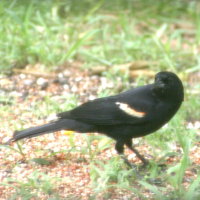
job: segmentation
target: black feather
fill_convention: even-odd
[[[29,138],[44,134],[62,130],[71,130],[83,133],[86,132],[97,132],[102,133],[116,140],[116,149],[119,154],[123,154],[124,150],[124,145],[126,145],[145,163],[145,159],[131,146],[133,138],[144,136],[157,130],[171,119],[180,107],[184,97],[184,92],[182,82],[177,76],[177,75],[171,72],[161,72],[156,74],[154,83],[124,92],[117,95],[93,100],[83,104],[70,111],[64,112],[58,114],[58,120],[41,126],[30,128],[20,131],[15,131],[12,139],[8,143],[25,138]]]

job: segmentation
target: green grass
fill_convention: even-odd
[[[15,67],[22,67],[28,64],[40,63],[44,64],[51,69],[70,60],[79,60],[83,62],[89,67],[100,64],[105,65],[124,63],[136,60],[156,61],[158,68],[178,70],[190,68],[194,66],[199,55],[194,55],[190,48],[195,49],[199,44],[199,25],[200,23],[198,11],[194,8],[199,6],[195,1],[190,3],[183,1],[157,1],[152,4],[151,0],[141,2],[128,0],[124,1],[120,0],[108,2],[103,0],[94,2],[89,0],[85,1],[53,1],[49,0],[44,2],[36,1],[20,1],[14,0],[11,5],[8,1],[1,1],[0,6],[0,21],[1,25],[0,32],[1,37],[0,42],[1,68],[5,70]],[[188,49],[182,49],[182,43],[189,45]],[[169,43],[176,40],[176,46],[174,47]],[[175,23],[180,28],[173,28]],[[188,29],[188,24],[193,27]]]
[[[25,200],[26,199],[27,200],[33,198],[42,198],[38,195],[42,194],[46,194],[51,198],[59,199],[59,195],[55,193],[54,188],[59,179],[55,177],[53,177],[53,178],[43,173],[37,172],[39,171],[34,171],[28,179],[27,181],[18,181],[11,179],[8,178],[8,183],[4,183],[3,185],[6,185],[12,188],[13,187],[16,189],[16,193],[9,198],[13,200],[19,197],[21,197]],[[12,184],[13,183],[17,184],[17,186],[13,186]]]
[[[32,0],[28,1],[18,0],[11,1],[1,0],[0,5],[0,72],[10,73],[14,68],[22,68],[29,64],[39,63],[44,65],[46,70],[54,70],[57,66],[61,66],[68,62],[81,62],[86,69],[101,65],[108,66],[143,60],[149,62],[149,68],[155,71],[164,70],[171,70],[178,73],[184,78],[192,72],[200,71],[199,47],[200,43],[200,16],[199,11],[200,5],[199,1],[173,0],[165,0],[161,1],[145,0],[138,1],[130,0],[119,0],[111,1],[101,0],[97,1],[87,0],[81,1],[77,0],[59,1],[48,0],[42,1]],[[180,200],[198,200],[200,196],[200,173],[196,173],[196,178],[191,178],[187,188],[183,185],[185,172],[193,168],[199,170],[198,166],[193,166],[189,157],[189,152],[199,139],[193,131],[186,128],[187,121],[200,120],[200,104],[198,95],[190,94],[187,79],[184,80],[186,95],[182,108],[166,128],[144,138],[140,141],[140,145],[147,144],[152,148],[149,154],[153,156],[150,167],[139,172],[128,170],[122,161],[117,156],[108,161],[95,160],[98,153],[107,148],[113,148],[112,141],[101,136],[85,136],[85,146],[78,149],[74,146],[73,136],[69,139],[75,152],[80,152],[85,155],[89,155],[91,184],[93,195],[90,199],[96,199],[99,195],[108,200],[113,192],[120,190],[130,193],[130,199],[138,198],[143,199],[150,199],[144,195],[147,190],[151,195],[152,199],[161,200],[175,199]],[[28,181],[20,182],[15,186],[16,192],[10,199],[23,198],[21,199],[39,198],[41,193],[49,195],[49,199],[59,199],[59,194],[51,194],[54,189],[54,182],[59,183],[59,179],[35,172],[32,177],[28,177]],[[41,118],[55,112],[70,109],[77,105],[78,98],[72,95],[67,101],[63,101],[61,96],[59,100],[62,107],[51,97],[46,97],[39,102],[34,103],[28,112],[34,112],[34,117]],[[116,76],[121,76],[123,80],[123,89],[130,85],[128,75],[112,70],[102,74],[108,79],[117,84]],[[180,160],[168,166],[163,171],[157,164],[163,162],[170,156],[175,156]],[[11,111],[8,105],[0,106],[0,114],[10,113]],[[100,96],[116,93],[115,88],[99,92]],[[93,140],[99,140],[95,151],[89,148]],[[10,153],[15,152],[22,153],[20,143],[18,149],[10,148]],[[138,85],[143,84],[147,80],[140,77],[136,80]],[[19,122],[15,128],[23,127],[27,122]],[[180,146],[180,152],[174,152],[172,146]],[[11,179],[1,184],[8,184],[8,187],[13,187]],[[196,83],[193,87],[199,91],[200,84]],[[0,100],[5,99],[10,101],[9,97],[0,97]],[[12,104],[17,105],[13,99]]]

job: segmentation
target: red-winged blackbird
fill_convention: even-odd
[[[177,75],[171,72],[159,72],[155,77],[155,81],[154,83],[126,91],[117,95],[97,99],[85,103],[69,111],[60,113],[57,116],[57,120],[44,125],[26,129],[21,131],[15,131],[12,139],[8,143],[25,138],[29,138],[44,134],[62,130],[72,130],[81,133],[92,132],[96,132],[104,134],[116,140],[115,149],[130,166],[130,164],[124,156],[124,144],[135,153],[145,165],[147,161],[132,145],[132,138],[144,136],[149,134],[157,130],[170,120],[179,108],[184,98],[184,94],[182,82],[177,76]]]

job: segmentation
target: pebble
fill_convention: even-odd
[[[63,85],[68,84],[68,79],[64,77],[58,77],[58,80],[57,80],[59,84]]]
[[[43,78],[38,78],[36,84],[37,82],[37,85],[41,86],[42,91],[43,90],[47,88],[48,86],[48,80]]]
[[[21,74],[19,75],[20,79],[25,79],[26,77],[26,75],[25,74]]]
[[[38,78],[36,83],[38,83],[36,84],[41,86],[49,81],[45,80],[47,79],[42,78]]]
[[[29,79],[26,79],[23,81],[24,85],[30,86],[33,85],[34,81]]]

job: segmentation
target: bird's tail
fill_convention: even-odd
[[[64,120],[56,120],[58,121],[51,122],[47,124],[39,126],[28,128],[24,130],[19,131],[15,131],[12,138],[7,142],[6,143],[6,144],[10,144],[12,142],[26,138],[30,138],[45,134],[50,133],[57,131],[59,131],[65,129],[66,125],[66,121]]]
[[[87,132],[91,130],[93,126],[74,120],[68,119],[59,119],[57,120],[44,125],[34,127],[19,131],[15,131],[12,138],[4,144],[9,144],[12,142],[26,138],[30,138],[45,134],[50,133],[57,131],[64,130],[70,130],[78,132]]]

